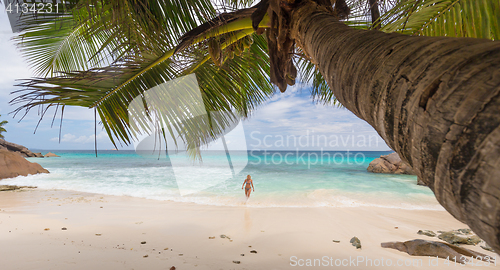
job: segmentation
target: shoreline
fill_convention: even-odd
[[[42,182],[44,177],[48,179],[55,176],[53,175],[40,175],[20,176],[16,178],[6,179],[3,180],[4,185],[31,186],[36,186],[41,190],[56,190],[68,192],[78,192],[92,194],[98,194],[104,196],[124,196],[132,198],[139,198],[149,200],[212,206],[223,206],[257,208],[315,208],[319,207],[336,208],[346,208],[369,207],[400,210],[415,210],[446,211],[437,201],[433,195],[414,193],[412,197],[403,197],[399,194],[393,195],[381,190],[378,194],[348,191],[344,191],[339,189],[330,189],[326,188],[302,191],[287,190],[280,192],[273,191],[272,193],[259,192],[252,194],[249,201],[246,201],[243,195],[243,191],[236,187],[236,193],[232,194],[224,194],[218,195],[210,192],[198,192],[194,196],[190,195],[181,196],[174,193],[170,190],[166,193],[162,193],[161,188],[156,190],[157,194],[142,195],[129,189],[123,192],[118,192],[107,186],[104,190],[108,192],[100,193],[98,187],[91,187],[85,186],[80,190],[76,190],[72,187],[58,188],[53,187],[61,183],[60,180],[54,183]],[[144,192],[151,192],[151,190],[147,190]]]
[[[300,259],[322,259],[343,260],[351,257],[390,261],[422,259],[423,265],[414,267],[404,267],[399,269],[428,269],[429,257],[413,257],[405,253],[380,247],[381,242],[402,241],[420,239],[441,241],[435,237],[416,235],[417,230],[450,230],[468,227],[446,212],[433,210],[409,210],[359,206],[342,208],[328,207],[309,207],[305,208],[279,207],[262,208],[238,206],[216,206],[146,199],[128,196],[103,195],[72,191],[33,189],[0,192],[0,237],[3,241],[0,247],[0,264],[5,269],[167,269],[174,265],[177,269],[288,269],[303,268],[298,265]],[[458,266],[448,265],[440,258],[437,265],[431,269],[453,269]],[[357,250],[348,241],[355,236],[361,240],[362,248]],[[496,255],[477,246],[464,247],[492,256]],[[350,269],[369,269],[373,267],[362,263],[351,265]],[[324,266],[308,267],[321,269],[337,266]],[[476,269],[466,265],[463,269]]]
[[[36,186],[21,186],[16,183],[5,183],[4,186],[12,186],[21,188],[21,191],[34,190],[49,192],[76,193],[85,196],[117,197],[121,197],[133,199],[137,199],[160,202],[198,206],[219,207],[251,208],[261,209],[272,208],[281,208],[286,209],[290,208],[294,209],[329,208],[349,209],[356,208],[368,208],[393,210],[416,211],[430,211],[447,212],[436,200],[436,208],[429,208],[419,205],[413,205],[410,203],[407,204],[415,207],[409,208],[379,204],[358,202],[353,203],[350,205],[335,205],[327,203],[326,202],[320,205],[275,205],[253,204],[248,204],[245,202],[244,195],[240,196],[242,197],[239,204],[223,204],[223,202],[215,203],[209,203],[190,201],[182,201],[168,198],[168,199],[151,198],[124,194],[122,195],[118,195],[83,191],[68,189],[41,188]],[[257,199],[250,197],[250,202]]]

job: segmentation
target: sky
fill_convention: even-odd
[[[384,151],[390,149],[371,126],[345,109],[314,103],[310,97],[308,85],[298,84],[288,89],[285,93],[277,92],[270,100],[256,109],[249,118],[242,121],[245,136],[230,140],[226,143],[235,149],[246,143],[246,149],[263,150],[323,150],[327,151],[338,150],[358,150]],[[22,88],[14,86],[22,79],[30,79],[33,75],[26,61],[17,49],[11,39],[13,35],[8,18],[3,5],[0,6],[0,119],[10,121],[5,127],[7,131],[4,135],[6,140],[12,142],[23,145],[31,149],[48,150],[94,150],[94,115],[93,110],[80,107],[66,107],[61,130],[59,128],[60,122],[58,117],[51,128],[54,110],[48,112],[46,116],[40,123],[38,129],[34,132],[40,117],[37,110],[33,110],[21,121],[21,115],[15,116],[11,113],[16,107],[8,104],[16,95],[10,93]],[[97,135],[98,149],[103,150],[115,148],[107,136],[102,126],[98,126]],[[133,150],[133,146],[117,145],[118,149]],[[59,132],[62,138],[59,143]]]

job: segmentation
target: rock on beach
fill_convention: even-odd
[[[41,173],[48,173],[50,172],[37,163],[33,163],[27,160],[22,156],[18,153],[2,149],[0,152],[0,179],[11,178],[19,176],[24,176]]]

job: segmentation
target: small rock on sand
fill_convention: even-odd
[[[164,250],[168,250],[170,248],[166,247],[168,248],[164,248]]]
[[[142,241],[141,244],[146,244],[146,241]]]
[[[479,246],[482,248],[488,251],[495,252],[486,242],[483,242],[483,245]]]
[[[480,239],[477,235],[473,235],[469,237],[468,238],[468,244],[476,245],[482,241],[481,238]]]
[[[227,236],[223,234],[224,235],[220,235],[220,238],[227,238]]]
[[[436,235],[437,234],[432,231],[428,230],[420,230],[416,233],[420,235],[425,235],[431,237],[435,237]]]
[[[447,231],[449,232],[444,232],[439,235],[438,238],[442,240],[451,244],[461,244],[472,245],[476,245],[481,242],[481,239],[476,235],[468,236],[464,236],[460,235],[460,233],[453,231]]]
[[[233,263],[238,264],[240,264],[242,262],[234,260]]]
[[[354,237],[352,239],[351,237],[350,243],[355,247],[357,248],[355,249],[361,249],[361,243],[359,239],[360,238]]]
[[[485,254],[473,251],[465,248],[450,244],[441,242],[423,240],[421,239],[412,240],[403,242],[390,242],[382,243],[380,247],[386,248],[390,248],[398,250],[407,253],[412,256],[426,256],[437,257],[446,259],[453,258],[456,260],[456,263],[465,264],[468,258],[474,258],[474,260],[482,260],[487,262],[491,262],[491,258]]]
[[[19,190],[25,188],[37,188],[34,186],[24,186],[8,185],[0,185],[0,191],[8,191]]]
[[[46,228],[43,230],[47,231],[51,229],[50,228]]]
[[[177,267],[173,266],[169,269],[172,270],[176,270],[176,268]]]
[[[94,234],[97,236],[101,236],[101,234]]]
[[[240,254],[240,256],[245,256],[245,254]]]
[[[251,250],[250,253],[252,253],[256,254],[258,252],[255,250]]]
[[[463,234],[470,234],[472,233],[471,229],[464,228],[466,229],[458,229],[458,233],[459,232]]]
[[[210,239],[215,239],[215,236],[211,237],[208,238]]]
[[[68,228],[65,227],[61,228],[61,230],[68,230],[66,229]]]
[[[331,240],[335,243],[340,243],[340,240]]]
[[[147,255],[142,256],[145,258],[150,257]]]

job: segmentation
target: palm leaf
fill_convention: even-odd
[[[125,58],[137,57],[142,58],[142,53],[159,54],[173,47],[180,35],[196,26],[198,22],[213,16],[215,11],[209,1],[197,1],[191,0],[183,1],[163,0],[159,1],[147,0],[81,0],[76,4],[68,5],[65,13],[50,17],[25,18],[26,26],[23,33],[15,38],[19,48],[34,69],[37,76],[53,76],[59,73],[88,70],[92,68],[108,66]]]
[[[116,32],[119,39],[123,38],[129,40],[132,46],[131,48],[137,49],[141,52],[148,51],[151,53],[160,54],[165,52],[171,48],[177,41],[182,33],[189,31],[200,23],[216,15],[216,11],[209,0],[185,0],[181,1],[175,0],[82,0],[79,7],[88,9],[93,6],[98,7],[93,9],[88,13],[91,17],[96,16],[98,18],[93,21],[98,30],[102,25],[109,29],[119,29]]]
[[[323,104],[341,106],[333,94],[323,76],[312,62],[303,57],[298,59],[297,67],[300,72],[301,76],[301,81],[311,85],[311,96],[314,100]]]
[[[254,0],[220,0],[218,5],[224,7],[228,6],[230,8],[234,9],[234,10],[248,7],[254,3],[256,1]]]
[[[176,51],[180,51],[193,44],[198,43],[207,39],[240,30],[247,30],[252,28],[251,21],[249,15],[246,17],[242,17],[232,20],[226,24],[221,24],[216,27],[207,27],[203,33],[199,31],[195,34],[191,31],[180,38],[181,41],[177,47],[169,50],[146,66],[130,76],[130,77],[100,99],[95,102],[92,106],[95,106],[115,93],[121,91],[121,89],[134,80],[147,73],[152,69],[154,69],[163,62],[171,58]],[[259,24],[263,27],[267,25],[268,21],[264,20]]]
[[[3,120],[5,121],[1,121],[0,124],[0,138],[3,139],[4,139],[4,136],[1,134],[7,131],[6,130],[3,126],[4,126],[9,122],[7,121]]]
[[[253,69],[246,70],[248,65],[242,62],[231,70],[222,71],[234,61],[227,61],[221,69],[217,68],[212,62],[208,62],[209,56],[205,54],[194,59],[183,69],[166,74],[162,65],[149,69],[146,73],[123,85],[118,92],[113,89],[113,94],[109,95],[104,99],[100,98],[97,104],[97,109],[100,115],[106,130],[122,141],[128,143],[137,136],[136,131],[130,128],[130,124],[127,117],[128,107],[133,99],[153,87],[162,83],[193,72],[197,75],[198,82],[201,89],[205,107],[208,111],[230,111],[234,107],[241,115],[246,116],[252,107],[260,103],[272,92],[269,83],[259,77],[266,75],[263,71],[266,63],[250,57],[249,61],[260,63],[258,67],[252,66]],[[182,135],[196,137],[193,133],[201,136],[199,140],[191,139],[185,140],[197,145],[208,142],[210,138],[216,136],[216,132],[202,136],[197,132],[200,129],[194,126],[187,127],[191,132],[185,132],[185,127],[176,126],[174,119],[180,118],[176,114],[190,113],[171,105],[171,107],[160,110],[171,116],[163,123],[172,123],[174,131]],[[226,46],[247,35],[254,30],[241,31],[241,36],[236,35]],[[260,59],[264,59],[261,50],[256,50]],[[249,92],[241,93],[241,87],[247,87]],[[189,55],[182,55],[184,63]],[[168,127],[169,132],[173,137],[172,127]],[[248,82],[240,79],[248,77]],[[249,77],[245,73],[253,75]],[[253,82],[257,84],[247,84]]]
[[[98,57],[90,57],[97,54],[105,40],[110,36],[110,32],[104,31],[100,32],[91,38],[84,38],[83,34],[88,31],[89,23],[85,22],[77,25],[72,16],[58,19],[57,22],[47,23],[32,27],[29,32],[25,32],[15,38],[18,47],[23,55],[28,59],[28,63],[34,68],[35,73],[39,76],[52,76],[61,72],[67,72],[79,70],[86,70],[90,68],[97,67],[103,59]],[[116,48],[117,41],[114,45]]]
[[[254,35],[255,42],[251,47],[249,53],[226,61],[223,66],[219,68],[211,61],[206,61],[207,57],[206,53],[194,58],[188,66],[180,67],[176,61],[169,59],[148,70],[148,72],[127,84],[119,91],[98,103],[97,109],[105,129],[114,144],[118,141],[128,144],[138,135],[130,127],[128,116],[128,106],[132,100],[154,86],[181,76],[187,71],[194,71],[197,76],[205,106],[208,111],[228,111],[235,110],[245,117],[259,104],[268,98],[272,93],[272,88],[266,77],[269,65],[266,51],[265,42],[261,36]],[[47,106],[51,104],[72,105],[90,107],[103,97],[116,85],[122,83],[132,74],[136,74],[138,70],[142,70],[153,59],[143,59],[139,61],[134,59],[125,66],[121,65],[81,72],[68,73],[60,77],[35,79],[22,84],[25,89],[19,91],[17,96],[11,103],[22,105],[15,111],[28,110],[40,106]],[[195,141],[199,144],[208,141],[210,137],[216,136],[216,130]],[[178,134],[188,134],[185,127],[174,127]],[[194,52],[186,52],[182,57],[182,61],[186,62],[186,58]],[[240,35],[245,36],[254,31],[250,29]],[[171,121],[176,118],[176,113],[184,113],[180,112],[172,112]],[[180,108],[170,108],[175,111]],[[236,36],[236,40],[242,37]]]
[[[258,41],[252,47],[249,53],[233,59],[227,59],[222,67],[218,67],[210,60],[205,39],[217,36],[222,43],[221,50],[253,32],[251,21],[247,20],[235,20],[218,28],[212,27],[208,33],[194,38],[191,43],[202,43],[172,58],[173,48],[164,53],[165,45],[152,48],[145,46],[133,45],[138,50],[138,54],[124,54],[121,59],[106,67],[98,67],[83,71],[78,70],[64,72],[60,75],[47,78],[38,78],[21,83],[24,88],[11,103],[21,106],[15,110],[16,114],[23,110],[27,112],[36,107],[41,108],[42,118],[49,107],[53,105],[95,107],[109,136],[114,144],[121,142],[128,144],[138,135],[138,131],[131,128],[128,112],[128,106],[136,97],[140,97],[149,89],[163,83],[193,72],[197,75],[202,92],[204,104],[208,111],[222,111],[229,112],[236,111],[239,115],[247,116],[254,107],[268,98],[273,92],[267,76],[269,62],[266,53],[266,44],[260,36],[253,37]],[[191,143],[194,148],[215,138],[229,123],[234,114],[226,114],[229,119],[210,120],[210,130],[198,128],[199,123],[175,122],[182,115],[189,114],[193,106],[185,106],[186,102],[182,101],[176,106],[171,106],[163,110],[165,118],[163,122],[168,124],[162,131],[168,130],[171,135],[178,134]],[[77,36],[85,37],[87,33],[107,32],[100,22],[105,16],[101,14],[115,14],[114,10],[104,11],[104,5],[96,19],[96,15],[88,20],[89,24],[85,32],[79,32]],[[102,44],[109,46],[108,39],[121,40],[134,40],[133,35],[120,37],[111,31]],[[89,14],[96,14],[95,10],[82,15],[84,21]],[[144,130],[151,132],[145,123],[139,123]],[[91,54],[100,53],[94,49]],[[162,32],[171,32],[168,28]],[[156,35],[161,36],[162,31]]]
[[[424,1],[402,0],[399,4],[381,17],[382,30],[388,32],[400,32],[406,34],[416,35],[437,36],[463,37],[484,38],[498,40],[500,36],[500,1],[496,0],[428,0]]]
[[[44,72],[49,70],[62,73],[62,75],[45,78],[39,78],[20,84],[26,88],[18,92],[19,96],[12,100],[12,104],[23,104],[14,112],[18,113],[23,109],[28,110],[41,106],[42,118],[48,107],[54,104],[65,106],[70,105],[90,107],[96,106],[106,130],[115,144],[113,137],[126,143],[130,143],[130,132],[125,109],[129,101],[151,87],[173,79],[181,75],[183,68],[179,67],[180,61],[174,62],[170,58],[174,50],[164,53],[179,38],[180,34],[188,31],[206,18],[213,17],[214,10],[209,1],[169,1],[129,0],[125,2],[116,0],[100,1],[88,0],[79,2],[88,4],[77,6],[72,15],[66,18],[71,24],[65,24],[65,31],[54,33],[50,27],[61,20],[50,21],[40,27],[34,26],[28,28],[22,37],[26,55],[34,60],[30,63]],[[96,67],[86,70],[87,61],[106,49],[115,53],[119,50],[117,44],[129,44],[129,48],[123,47],[118,61],[106,67]],[[90,37],[99,37],[101,33],[107,34],[93,45]],[[68,57],[49,57],[53,55],[66,55],[58,51],[67,52]],[[58,59],[65,64],[60,66],[54,65]],[[132,33],[122,34],[131,28],[136,30]],[[49,44],[41,49],[40,44]],[[58,53],[53,53],[53,48],[57,48]],[[59,44],[70,44],[73,46],[63,46]],[[262,83],[261,79],[252,81]],[[79,57],[71,58],[76,53]],[[270,87],[263,86],[264,91]],[[259,100],[258,94],[256,98],[250,100]],[[196,63],[197,67],[203,63]],[[61,34],[55,38],[55,34]]]

